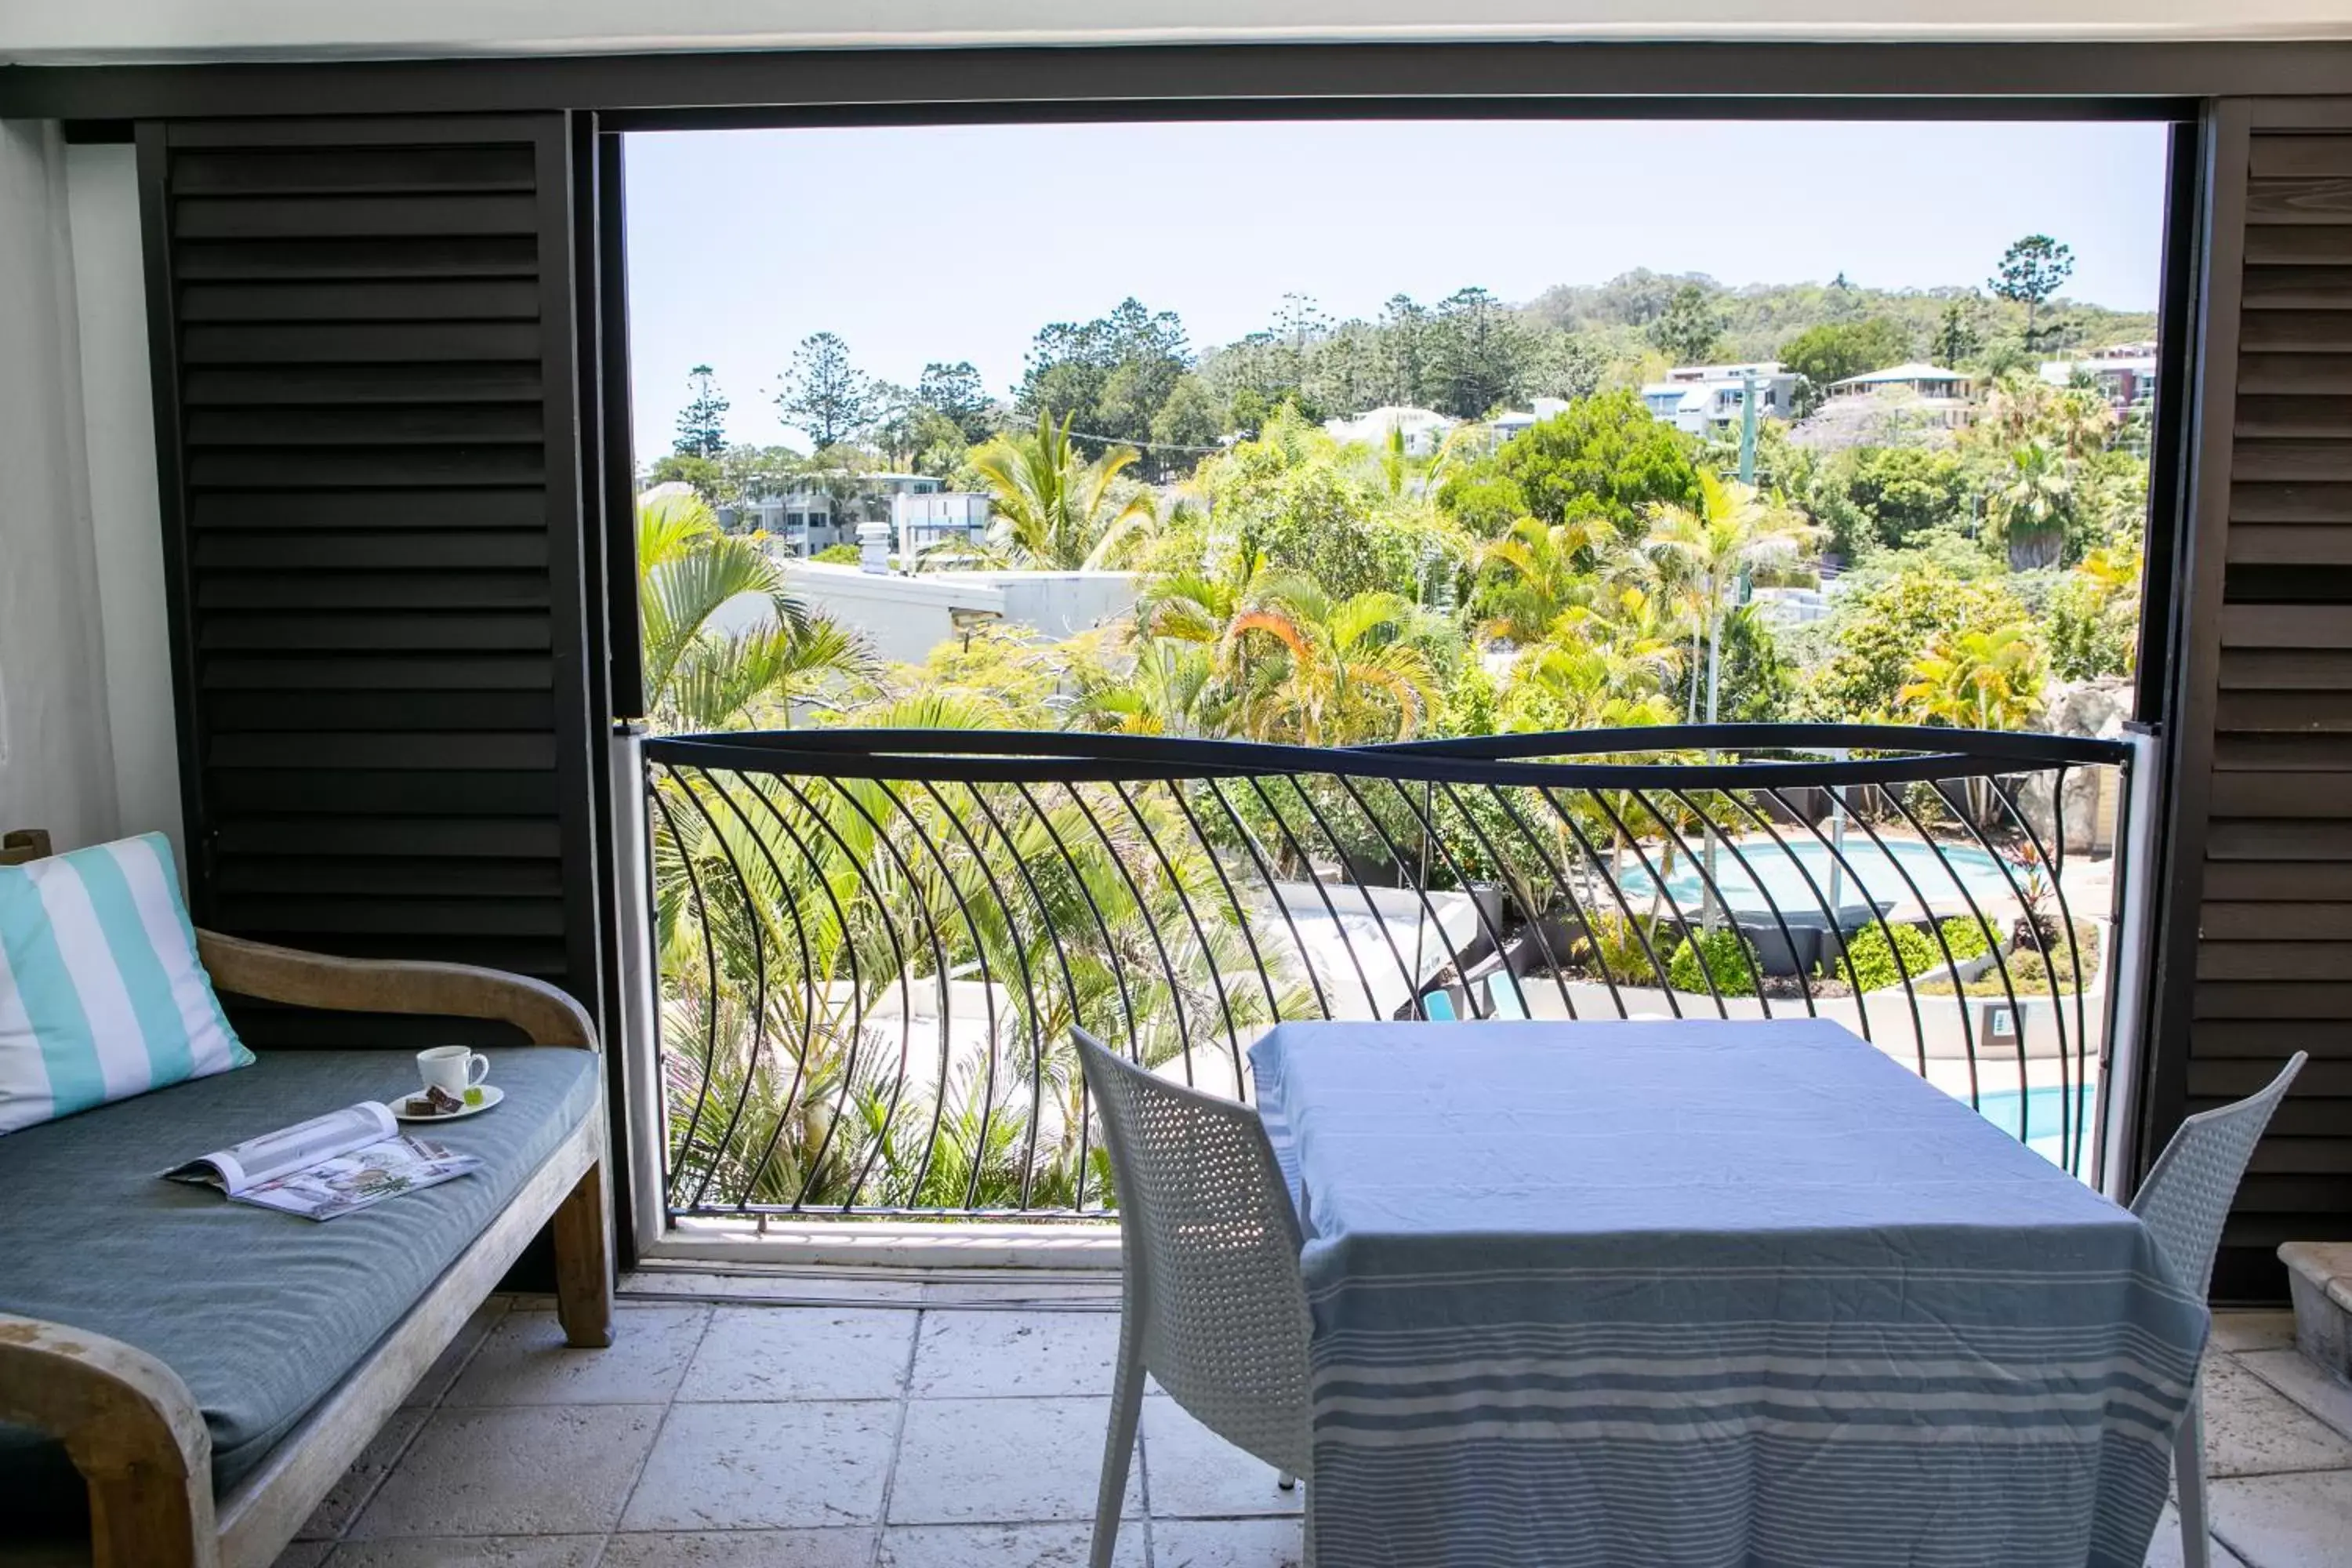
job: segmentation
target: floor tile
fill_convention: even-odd
[[[2338,1471],[2243,1478],[2213,1482],[2210,1490],[2215,1533],[2252,1568],[2340,1568],[2352,1559],[2352,1472]]]
[[[1299,1568],[1303,1556],[1302,1526],[1294,1520],[1264,1519],[1232,1521],[1154,1521],[1152,1546],[1155,1568]]]
[[[863,1526],[783,1531],[746,1531],[614,1535],[597,1568],[871,1568],[875,1547],[875,1529]]]
[[[747,1401],[894,1399],[904,1390],[919,1313],[897,1309],[723,1307],[717,1309],[676,1394],[680,1401]]]
[[[610,1531],[654,1442],[663,1411],[649,1405],[558,1405],[436,1411],[352,1528],[352,1536],[363,1539],[401,1536],[526,1534]]]
[[[299,1540],[333,1540],[341,1536],[430,1415],[427,1409],[406,1407],[395,1411],[297,1533]]]
[[[909,1405],[892,1484],[888,1522],[892,1524],[1090,1521],[1094,1513],[1108,1409],[1108,1399],[1048,1397],[914,1400]],[[1123,1513],[1139,1511],[1139,1466],[1130,1464]]]
[[[514,1310],[494,1327],[445,1397],[445,1406],[583,1404],[661,1404],[673,1397],[709,1319],[710,1310],[703,1306],[628,1306],[616,1310],[613,1344],[601,1350],[569,1347],[554,1313]]]
[[[2294,1343],[2295,1320],[2292,1311],[2225,1310],[2213,1313],[2210,1348],[2227,1352],[2267,1350],[2290,1347]]]
[[[2175,1506],[2167,1503],[2145,1560],[2146,1568],[2184,1568],[2183,1542],[2179,1516]],[[2210,1568],[2247,1568],[2246,1564],[2218,1540],[2209,1541]]]
[[[622,1274],[618,1286],[624,1297],[677,1296],[741,1304],[770,1302],[784,1305],[866,1305],[900,1301],[913,1307],[926,1300],[928,1288],[920,1279],[881,1279],[829,1271],[773,1273],[723,1273],[648,1268]]]
[[[1108,1395],[1111,1389],[1120,1321],[1114,1313],[935,1310],[924,1311],[910,1390],[918,1397]]]
[[[1146,1398],[1142,1420],[1143,1450],[1151,1512],[1160,1517],[1223,1517],[1297,1512],[1301,1508],[1301,1489],[1281,1489],[1275,1468],[1229,1443],[1191,1416],[1171,1397]]]
[[[2240,1364],[2223,1358],[2209,1358],[2202,1384],[2205,1418],[2205,1445],[2209,1475],[2221,1477],[2352,1467],[2352,1439],[2347,1439]]]
[[[2237,1358],[2240,1365],[2284,1394],[2339,1433],[2352,1437],[2352,1390],[2326,1373],[2296,1350],[2253,1352]]]
[[[478,1307],[403,1401],[404,1406],[430,1406],[440,1402],[483,1341],[511,1308],[509,1297],[494,1296]]]
[[[974,1525],[894,1527],[885,1531],[879,1561],[881,1568],[1085,1568],[1089,1561],[1092,1528],[1091,1524]],[[1114,1568],[1146,1568],[1145,1530],[1140,1521],[1129,1521],[1121,1531],[1113,1555]]]
[[[600,1535],[523,1535],[509,1536],[436,1537],[345,1542],[327,1560],[326,1568],[595,1568],[604,1539]]]
[[[636,1531],[769,1529],[876,1523],[879,1518],[899,1407],[890,1401],[677,1405],[672,1409],[624,1515],[623,1529]]]

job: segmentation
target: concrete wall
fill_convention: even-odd
[[[0,827],[47,827],[62,848],[152,827],[179,837],[178,783],[167,650],[135,190],[129,148],[65,148],[52,125],[0,122]]]

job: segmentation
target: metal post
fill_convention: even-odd
[[[649,728],[643,721],[614,721],[609,752],[614,805],[617,939],[621,970],[619,1047],[624,1058],[631,1148],[626,1152],[625,1172],[614,1174],[629,1183],[637,1256],[647,1256],[667,1233],[668,1212],[665,1185],[666,1108],[660,1088],[658,1016],[653,924],[651,845],[646,819],[647,778],[642,748]]]
[[[2101,1192],[2118,1202],[2128,1201],[2136,1183],[2135,1167],[2146,1045],[2149,951],[2153,940],[2157,880],[2151,874],[2159,815],[2156,808],[2161,758],[2160,728],[2136,721],[2125,724],[2124,739],[2133,748],[2119,806],[2126,816],[2115,835],[2104,1034],[2099,1089],[2100,1138],[2095,1149],[2092,1180]]]

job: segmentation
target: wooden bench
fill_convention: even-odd
[[[509,1201],[405,1310],[395,1324],[254,1466],[216,1495],[212,1438],[204,1412],[174,1369],[132,1345],[62,1322],[0,1313],[0,1420],[58,1440],[87,1485],[95,1568],[268,1568],[540,1230],[552,1223],[558,1315],[571,1345],[599,1348],[611,1342],[612,1288],[603,1103],[599,1094]],[[199,952],[218,992],[312,1009],[491,1019],[514,1026],[532,1046],[598,1049],[589,1016],[559,989],[532,979],[457,964],[337,959],[199,931]],[[163,1291],[170,1280],[105,1280],[109,1289]],[[82,1113],[104,1118],[113,1106]]]

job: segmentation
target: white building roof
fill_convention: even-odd
[[[1973,379],[1965,374],[1921,362],[1913,362],[1846,378],[1832,384],[1840,387],[1898,384],[1926,381],[1969,382]]]

